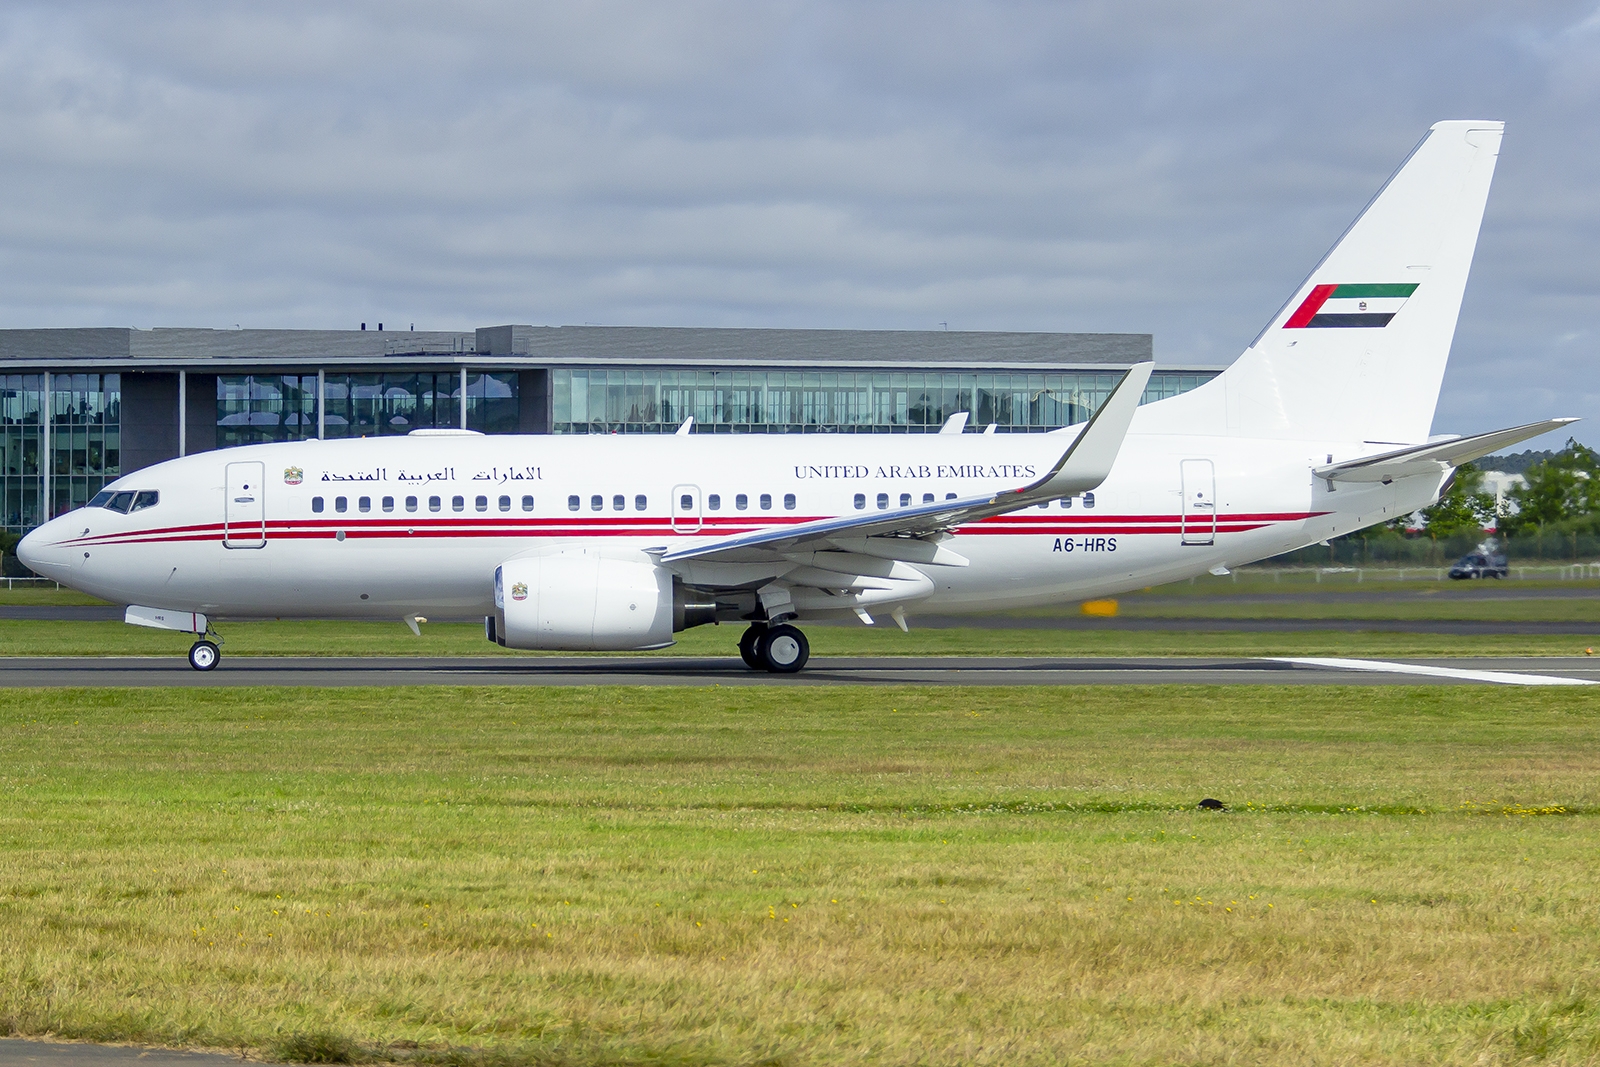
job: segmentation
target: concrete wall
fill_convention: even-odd
[[[192,454],[204,451],[214,450],[217,446],[216,424],[217,416],[217,376],[189,373],[187,380],[187,453]]]
[[[520,371],[518,384],[519,414],[518,432],[525,434],[549,434],[551,427],[551,407],[550,372],[542,370]]]
[[[178,378],[176,374],[140,373],[124,372],[121,377],[120,426],[121,454],[121,473],[126,474],[178,456]]]

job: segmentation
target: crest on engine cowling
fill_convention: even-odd
[[[520,601],[525,600],[528,595],[528,587],[526,583],[522,582],[517,582],[512,587],[511,593],[513,600]]]

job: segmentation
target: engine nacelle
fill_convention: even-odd
[[[573,547],[508,559],[495,572],[494,598],[497,610],[493,638],[504,647],[545,650],[636,650],[663,647],[674,643],[674,577],[643,553],[604,553],[592,548]]]

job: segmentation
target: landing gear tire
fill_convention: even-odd
[[[762,666],[772,673],[795,673],[803,668],[809,657],[809,644],[805,636],[798,628],[784,624],[769,629],[760,639],[757,650]]]
[[[760,656],[758,647],[761,639],[767,632],[766,627],[762,626],[752,625],[744,632],[739,641],[739,654],[744,663],[752,670],[760,670],[765,669],[765,665]]]
[[[208,640],[199,640],[189,649],[188,658],[191,666],[198,671],[210,671],[216,667],[220,659],[220,650],[218,645]]]

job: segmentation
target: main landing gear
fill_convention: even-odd
[[[216,667],[220,659],[220,649],[217,643],[205,638],[201,638],[195,642],[189,651],[188,658],[192,667],[199,671],[210,671]]]
[[[742,660],[752,669],[780,673],[796,673],[804,667],[809,657],[809,643],[802,631],[792,625],[782,624],[771,626],[752,624],[740,638],[739,649]]]

